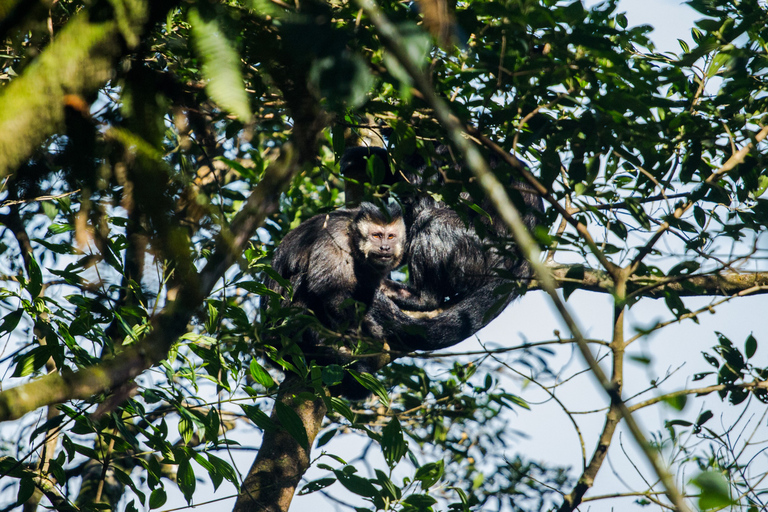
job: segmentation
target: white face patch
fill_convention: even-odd
[[[360,234],[360,250],[367,260],[373,263],[381,263],[393,269],[400,262],[404,250],[406,234],[404,222],[400,218],[391,223],[382,225],[369,220],[360,221],[357,226]]]

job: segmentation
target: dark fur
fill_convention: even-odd
[[[304,222],[285,236],[273,255],[272,268],[292,284],[293,294],[285,299],[283,306],[294,306],[311,310],[325,327],[343,334],[370,336],[365,322],[358,326],[358,314],[351,300],[359,302],[366,308],[372,304],[383,279],[399,264],[404,253],[405,230],[399,206],[393,204],[386,213],[371,203],[362,203],[359,208],[338,210],[325,214],[317,215]],[[353,360],[348,356],[352,349],[345,346],[333,347],[320,338],[317,332],[306,330],[300,344],[309,360],[314,359],[320,364],[347,364]],[[269,288],[286,296],[286,291],[275,281],[270,279],[266,282]],[[365,367],[358,366],[359,370],[368,371]],[[356,389],[345,394],[356,394]]]
[[[400,286],[389,283],[385,291],[401,309],[416,311],[429,311],[455,303],[476,290],[498,285],[500,276],[516,279],[529,279],[531,274],[530,266],[510,242],[507,228],[487,201],[478,202],[483,210],[489,214],[490,219],[468,208],[463,217],[454,210],[425,194],[406,199],[406,224],[408,228],[408,247],[406,258],[410,273],[410,286]],[[512,191],[527,227],[533,229],[542,210],[540,197],[524,189],[520,192]],[[436,148],[437,161],[433,161],[436,166],[447,165],[448,147],[441,145]],[[427,165],[416,160],[417,171],[410,176],[411,183],[419,183]],[[460,166],[452,163],[452,171],[461,171]],[[497,159],[491,159],[492,168],[499,166]],[[466,200],[470,197],[465,193],[462,198]],[[477,227],[485,236],[479,236]]]

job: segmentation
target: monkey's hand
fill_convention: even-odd
[[[381,289],[385,295],[401,309],[413,312],[431,312],[437,310],[441,305],[439,301],[432,297],[424,293],[420,293],[407,285],[390,280],[384,280],[381,285]]]

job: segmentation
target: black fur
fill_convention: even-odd
[[[400,207],[394,204],[385,213],[371,203],[362,203],[358,208],[337,210],[326,214],[317,215],[304,222],[285,236],[273,255],[272,268],[284,279],[289,281],[293,290],[292,296],[285,298],[282,305],[298,307],[312,311],[325,328],[336,331],[354,344],[356,335],[367,336],[371,335],[359,313],[352,302],[362,303],[364,310],[372,304],[382,282],[400,262],[404,252],[405,230]],[[300,345],[309,360],[313,359],[324,365],[333,363],[343,365],[351,363],[351,348],[343,345],[337,346],[325,341],[315,330],[304,330]],[[342,390],[343,394],[364,396],[368,392],[347,383]],[[284,296],[288,293],[274,280],[269,279],[266,286]],[[362,363],[354,367],[362,371],[370,370]]]

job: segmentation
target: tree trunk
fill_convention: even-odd
[[[308,441],[307,450],[282,426],[272,431],[265,431],[259,452],[244,482],[234,508],[234,512],[284,512],[288,511],[298,483],[309,466],[311,446],[320,429],[326,410],[326,406],[322,398],[307,399],[310,393],[314,395],[311,389],[298,385],[298,379],[288,377],[280,386],[277,400],[289,408],[297,414],[306,431]],[[271,415],[273,421],[280,426],[277,403]]]

